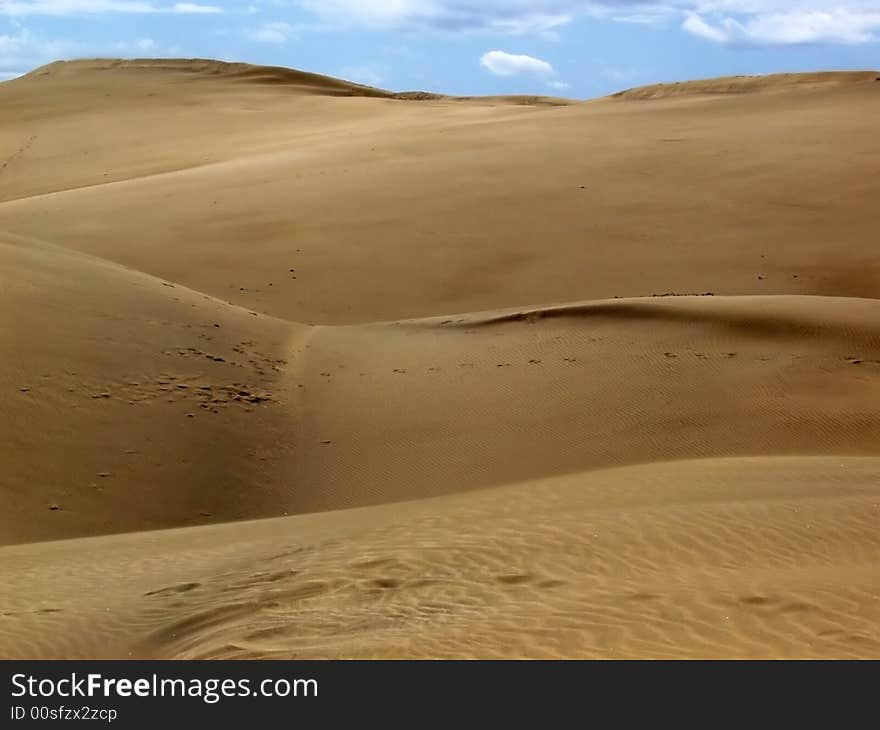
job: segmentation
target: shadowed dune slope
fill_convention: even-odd
[[[143,60],[56,63],[0,87],[0,476],[0,657],[336,658],[341,657],[878,657],[880,474],[880,255],[877,245],[880,86],[869,73],[716,80],[641,90],[583,104],[540,98],[454,99],[419,92],[396,94],[291,70],[207,61]]]
[[[0,539],[2,543],[154,528],[284,513],[291,487],[280,478],[295,435],[296,404],[279,379],[292,345],[306,329],[252,313],[152,277],[49,245],[0,235],[0,346],[5,354],[0,379],[4,394],[0,408]]]

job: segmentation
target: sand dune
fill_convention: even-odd
[[[39,77],[0,85],[0,105],[26,105],[23,122],[4,125],[0,142],[11,151],[36,135],[36,140],[0,176],[0,228],[99,256],[273,316],[305,323],[345,324],[564,302],[673,293],[786,294],[874,297],[880,295],[874,209],[880,144],[874,122],[880,112],[880,84],[863,83],[769,95],[671,99],[636,105],[611,99],[562,107],[325,97],[274,86],[150,73],[131,82],[124,69],[86,73],[67,96],[62,78],[45,94]]]
[[[583,104],[535,97],[457,99],[418,92],[397,94],[298,71],[207,61],[95,61],[53,64],[0,87],[0,345],[0,461],[0,657],[302,658],[307,657],[879,657],[880,379],[880,257],[876,244],[879,85],[876,72],[726,79],[650,87]]]
[[[802,454],[880,454],[880,424],[875,417],[880,379],[880,307],[875,300],[811,298],[720,298],[706,297],[611,301],[547,310],[359,327],[320,328],[309,341],[299,424],[298,483],[324,485],[320,492],[309,491],[299,511],[412,498],[626,464],[716,456]]]
[[[780,91],[807,90],[880,82],[880,73],[873,71],[861,72],[826,72],[775,74],[763,76],[737,76],[671,83],[663,83],[634,88],[615,93],[613,97],[628,100],[646,100],[698,95],[716,95],[750,93],[767,93]]]

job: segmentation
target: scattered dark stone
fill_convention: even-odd
[[[108,478],[112,476],[112,473],[108,472],[102,472],[97,474],[98,477],[104,478]]]
[[[52,504],[47,507],[51,511],[61,511],[62,509],[59,505],[55,504]]]

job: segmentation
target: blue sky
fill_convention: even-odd
[[[871,69],[880,67],[880,0],[385,0],[255,0],[241,4],[219,0],[179,3],[157,0],[0,0],[0,81],[52,60],[82,57],[201,57],[290,66],[396,90],[420,89],[458,94],[533,93],[588,98],[639,84],[723,75],[830,69]]]

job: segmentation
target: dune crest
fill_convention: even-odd
[[[34,80],[49,77],[81,76],[93,72],[137,72],[166,74],[170,76],[177,74],[191,74],[208,79],[212,78],[296,87],[300,91],[325,95],[391,97],[391,93],[384,90],[331,77],[283,67],[267,66],[202,59],[156,59],[146,58],[129,60],[117,59],[88,59],[72,61],[58,61],[36,69],[23,77]]]

